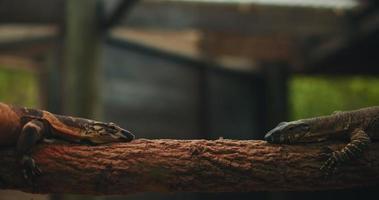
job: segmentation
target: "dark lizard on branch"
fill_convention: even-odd
[[[370,142],[379,139],[379,106],[374,107],[370,107],[357,110],[343,112],[339,111],[327,116],[324,116],[288,122],[281,122],[273,129],[265,135],[265,140],[270,143],[287,144],[317,142],[334,139],[342,139],[349,140],[348,144],[340,150],[332,152],[332,151],[327,154],[327,159],[320,169],[328,176],[336,172],[339,166],[350,161],[360,158],[365,150],[366,150]]]
[[[17,107],[11,106],[0,102],[0,146],[15,146],[22,166],[24,179],[31,181],[34,176],[41,175],[41,171],[31,156],[33,147],[39,142],[44,140],[55,139],[81,144],[101,144],[117,142],[128,142],[134,139],[134,135],[128,131],[119,127],[113,123],[105,123],[92,120],[67,116],[53,114],[49,112],[41,110]]]

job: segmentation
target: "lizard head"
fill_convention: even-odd
[[[127,142],[132,141],[135,137],[132,133],[128,131],[113,123],[94,122],[86,126],[86,133],[83,134],[85,134],[88,141],[94,144],[101,144],[115,142]]]
[[[296,121],[288,122],[283,122],[279,123],[276,127],[268,132],[265,136],[265,140],[270,143],[283,143],[287,144],[301,142],[307,142],[307,137],[306,137],[310,132],[310,128],[308,124],[300,120]]]

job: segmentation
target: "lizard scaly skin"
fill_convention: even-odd
[[[23,168],[23,174],[25,178],[30,181],[35,176],[41,174],[41,171],[32,158],[31,153],[34,146],[45,139],[56,139],[81,144],[101,144],[117,142],[128,142],[134,139],[134,135],[128,131],[112,123],[105,123],[92,120],[67,116],[53,114],[49,112],[41,110],[17,107],[11,106],[0,102],[0,146],[16,146],[16,150]]]
[[[375,106],[352,111],[340,112],[336,112],[330,115],[306,119],[302,119],[295,121],[279,123],[275,128],[268,132],[265,136],[265,140],[270,143],[287,144],[317,142],[334,139],[347,139],[350,141],[343,149],[329,153],[329,157],[320,169],[328,176],[336,172],[339,166],[343,164],[361,157],[363,153],[371,142],[379,139],[379,106]]]

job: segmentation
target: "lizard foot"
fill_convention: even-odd
[[[337,173],[338,169],[341,164],[340,159],[339,161],[338,156],[337,158],[339,152],[338,151],[334,151],[336,152],[329,153],[329,157],[327,159],[320,168],[320,169],[323,173],[325,178],[329,177]],[[326,154],[323,156],[327,156],[327,152]]]
[[[338,169],[341,165],[346,163],[351,162],[362,157],[363,152],[367,149],[370,143],[370,139],[368,135],[362,130],[360,129],[355,129],[351,134],[351,141],[343,148],[341,150],[330,153],[329,157],[324,163],[321,167],[320,169],[324,172],[325,176],[330,176],[336,173]]]
[[[327,156],[327,160],[324,163],[320,168],[321,171],[323,171],[325,176],[328,177],[335,174],[338,170],[338,168],[344,164],[351,162],[361,157],[364,147],[360,147],[357,145],[349,143],[346,147],[339,151],[335,151],[328,153],[324,153],[324,156]]]
[[[333,151],[331,148],[324,146],[320,151],[319,156],[319,160],[321,161],[325,161],[332,155]]]
[[[42,171],[36,164],[34,160],[31,156],[28,156],[24,155],[21,161],[22,169],[23,176],[26,181],[31,185],[33,185],[33,181],[36,176],[38,176],[42,175]]]

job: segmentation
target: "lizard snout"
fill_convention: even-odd
[[[273,138],[271,133],[270,132],[268,133],[264,136],[264,140],[265,140],[270,143],[273,143]]]
[[[284,130],[288,123],[289,122],[281,122],[274,128],[267,133],[266,134],[264,137],[265,140],[270,143],[283,143],[285,138],[283,134]]]
[[[134,133],[133,135],[130,131],[123,129],[119,132],[119,136],[127,141],[131,141],[135,138]]]
[[[264,136],[264,140],[265,140],[270,143],[276,143],[280,142],[280,136],[279,129],[278,131],[275,127],[274,129],[270,131]]]

